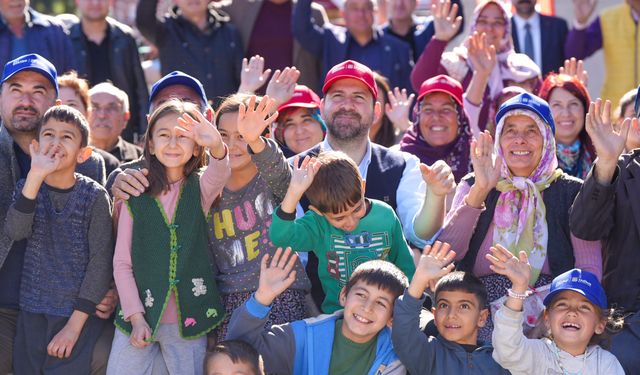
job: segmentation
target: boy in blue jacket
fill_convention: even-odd
[[[390,330],[394,301],[408,285],[408,279],[397,267],[387,261],[375,260],[366,262],[357,267],[340,293],[339,300],[344,309],[331,314],[264,328],[270,307],[274,299],[291,285],[295,279],[294,266],[297,256],[289,247],[283,252],[280,247],[270,260],[268,254],[262,258],[258,291],[243,305],[234,311],[228,327],[227,340],[238,339],[251,344],[263,357],[267,373],[306,375],[321,374],[382,374],[386,375],[405,374],[405,369],[393,350]]]

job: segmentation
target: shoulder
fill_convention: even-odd
[[[564,173],[559,177],[552,183],[550,187],[559,188],[571,194],[577,194],[583,184],[583,180],[565,173]]]
[[[110,17],[107,17],[107,21],[112,31],[113,31],[118,34],[130,36],[134,37],[133,36],[133,29],[129,26],[114,19]]]
[[[78,186],[89,192],[90,196],[98,201],[103,202],[110,202],[109,196],[105,188],[101,185],[92,179],[76,172],[76,186]],[[94,204],[97,202],[94,200]]]
[[[391,167],[396,166],[400,166],[404,167],[406,163],[406,155],[401,151],[391,149],[377,144],[372,142],[371,145],[371,152],[372,162],[374,162]]]

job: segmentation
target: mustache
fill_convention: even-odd
[[[18,111],[26,111],[30,112],[34,114],[38,114],[38,112],[36,108],[32,106],[17,106],[13,111],[14,116]]]
[[[361,115],[355,111],[342,109],[334,113],[333,117],[334,119],[338,116],[343,115],[347,115],[355,117],[359,120],[361,120]]]

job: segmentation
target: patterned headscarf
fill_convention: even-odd
[[[501,179],[498,183],[496,188],[500,193],[495,210],[493,240],[494,244],[500,244],[506,247],[517,257],[521,250],[527,253],[532,269],[530,285],[534,285],[544,264],[547,255],[548,233],[546,218],[546,209],[541,194],[553,182],[563,173],[558,167],[555,139],[550,127],[535,113],[526,109],[515,109],[506,113],[497,125],[494,149],[497,154],[503,157],[503,163],[501,169]],[[543,137],[542,155],[539,164],[529,177],[521,177],[513,176],[507,164],[500,146],[500,139],[506,118],[516,115],[522,115],[532,118],[537,125]]]

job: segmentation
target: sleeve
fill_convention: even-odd
[[[600,240],[592,241],[586,241],[578,238],[571,234],[571,243],[572,243],[575,260],[575,267],[588,271],[597,276],[598,280],[601,280],[602,276],[602,245]]]
[[[89,260],[74,309],[93,314],[97,305],[104,297],[112,280],[113,236],[111,217],[111,208],[109,199],[106,191],[101,191],[91,208],[89,231],[88,235],[89,243]]]
[[[4,229],[5,234],[13,241],[17,241],[28,238],[31,236],[33,222],[36,204],[36,200],[32,200],[25,197],[22,193],[22,184],[19,184],[16,189],[14,202],[8,209]]]
[[[448,43],[444,41],[442,41],[432,38],[427,44],[424,50],[416,62],[410,76],[414,92],[419,92],[421,84],[426,80],[439,74],[443,69],[440,65],[440,61],[443,53]]]
[[[431,337],[428,338],[419,328],[420,313],[426,294],[420,300],[413,298],[405,289],[405,293],[396,300],[394,307],[393,318],[392,339],[394,350],[410,374],[432,374],[436,357],[436,351],[437,341]]]
[[[160,0],[140,0],[136,9],[136,25],[143,36],[152,43],[160,48],[164,38],[164,22],[157,19],[156,14],[158,2]]]
[[[263,151],[257,154],[250,152],[252,159],[256,166],[260,175],[265,181],[272,192],[281,202],[286,194],[291,176],[291,168],[277,144],[273,139],[263,138],[266,143],[266,146]]]
[[[209,155],[209,164],[200,179],[200,188],[202,208],[205,213],[208,212],[216,198],[221,194],[231,174],[229,163],[229,151],[225,145],[225,157],[222,159],[217,159]]]
[[[482,104],[478,105],[471,103],[467,98],[465,93],[464,98],[464,109],[469,119],[469,123],[472,134],[475,137],[479,137],[480,131],[479,123],[480,119],[480,115],[482,108]]]
[[[139,312],[144,314],[145,310],[139,296],[135,279],[133,272],[131,254],[133,223],[133,219],[126,205],[122,205],[119,214],[117,235],[113,265],[114,278],[125,320],[128,320],[130,316]]]
[[[569,32],[566,39],[564,48],[566,58],[574,57],[578,59],[585,59],[603,47],[603,42],[601,26],[599,16],[585,29],[579,29],[574,26]]]
[[[544,350],[544,341],[537,339],[527,339],[522,332],[523,312],[516,312],[503,305],[494,316],[494,327],[492,338],[494,349],[492,356],[496,362],[506,369],[514,373],[527,373],[534,368],[545,365]]]
[[[609,235],[615,225],[615,214],[616,194],[615,190],[617,185],[620,172],[620,162],[612,182],[610,185],[602,185],[597,182],[594,173],[594,169],[598,167],[596,163],[585,180],[571,207],[569,220],[572,233],[577,237],[581,239],[590,241],[603,239]]]
[[[407,240],[414,245],[420,248],[424,247],[428,243],[423,239],[419,238],[415,233],[413,228],[414,220],[421,208],[425,198],[426,185],[423,180],[419,167],[420,163],[419,159],[414,155],[404,152],[403,153],[406,164],[396,194],[396,200],[397,204],[396,211],[397,215],[401,222],[404,234]]]
[[[226,340],[233,340],[237,339],[245,341],[253,347],[260,353],[264,360],[267,373],[288,374],[293,374],[294,358],[296,354],[296,349],[294,332],[290,324],[276,325],[265,328],[270,308],[259,304],[252,295],[243,305],[234,310],[229,322],[227,330]]]
[[[323,27],[315,25],[311,20],[311,4],[312,0],[298,0],[293,12],[292,27],[293,35],[303,48],[312,54],[318,59],[322,58],[324,38],[324,33],[327,32]]]
[[[406,241],[402,231],[402,227],[398,219],[391,209],[389,212],[393,217],[394,222],[392,235],[393,237],[393,241],[390,256],[392,263],[402,270],[409,280],[411,280],[416,270],[413,257],[413,254]]]
[[[272,223],[269,229],[269,235],[273,244],[278,247],[290,247],[294,250],[300,252],[309,252],[321,248],[321,238],[323,234],[319,218],[317,218],[315,212],[310,210],[301,218],[295,220],[295,214],[288,214],[282,211],[279,205],[272,215]]]

